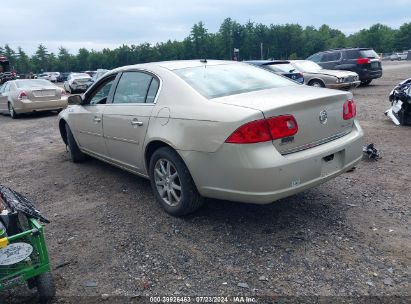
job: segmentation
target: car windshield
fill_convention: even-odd
[[[295,83],[291,81],[259,68],[250,65],[234,63],[232,64],[222,64],[218,65],[194,67],[175,70],[173,71],[203,96],[209,99],[260,90],[296,85]]]
[[[19,80],[15,81],[17,89],[18,88],[28,88],[33,87],[37,88],[38,87],[53,86],[55,85],[46,80],[40,79],[28,79],[26,80]]]
[[[315,63],[311,61],[305,60],[307,61],[295,61],[294,64],[298,69],[304,72],[314,72],[318,71],[322,69],[322,67]]]
[[[290,64],[288,63],[280,63],[282,64],[266,65],[266,67],[273,70],[274,71],[278,71],[286,73],[291,73],[296,72],[296,68]]]

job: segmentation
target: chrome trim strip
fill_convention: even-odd
[[[352,129],[345,131],[326,138],[310,143],[290,149],[286,150],[281,152],[282,155],[285,155],[298,152],[311,148],[324,144],[347,135],[352,132]]]

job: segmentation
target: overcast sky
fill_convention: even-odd
[[[318,27],[324,23],[349,34],[377,23],[385,24],[397,29],[402,23],[411,21],[411,0],[364,0],[360,1],[352,0],[337,1],[329,0],[209,0],[175,0],[171,1],[161,0],[142,1],[138,0],[68,0],[64,1],[46,0],[13,0],[11,1],[2,1],[0,23],[1,32],[0,45],[8,44],[15,49],[20,46],[31,55],[41,42],[51,51],[56,52],[59,46],[64,46],[73,54],[81,47],[98,50],[105,47],[114,48],[122,44],[137,44],[145,42],[153,43],[176,39],[181,40],[188,36],[193,24],[203,20],[209,32],[216,32],[224,19],[229,17],[243,24],[249,20],[267,25],[274,24],[297,23],[303,26],[312,25]]]

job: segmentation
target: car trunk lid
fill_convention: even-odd
[[[79,84],[88,84],[86,83],[90,82],[91,78],[76,78],[72,81]]]
[[[315,88],[304,86],[293,86],[246,93],[217,98],[212,101],[260,110],[266,118],[289,114],[294,116],[298,125],[298,132],[294,136],[273,140],[273,144],[280,153],[287,154],[307,149],[336,139],[350,133],[353,127],[353,119],[343,120],[343,106],[345,101],[352,98],[352,94],[348,92],[344,92],[319,88]]]
[[[37,88],[33,89],[21,89],[24,91],[28,94],[28,98],[33,101],[43,101],[59,99],[61,98],[61,92],[62,90],[58,88]]]

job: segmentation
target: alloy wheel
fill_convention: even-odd
[[[161,158],[157,160],[154,169],[154,179],[157,190],[162,200],[168,205],[173,207],[178,205],[181,201],[182,191],[181,183],[179,175],[175,167],[171,161],[165,158]]]

